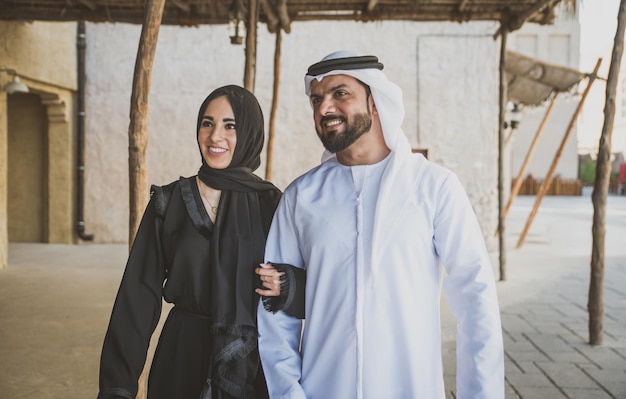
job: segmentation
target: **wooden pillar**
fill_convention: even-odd
[[[0,93],[0,270],[8,268],[8,249],[9,245],[8,236],[8,107],[8,94],[3,89]],[[3,87],[8,81],[5,82],[0,74],[0,85]]]
[[[587,86],[575,111],[571,119],[561,143],[555,155],[552,163],[545,178],[540,187],[538,192],[534,207],[519,238],[517,245],[517,249],[523,245],[533,220],[537,212],[543,197],[550,187],[552,178],[554,172],[575,125],[576,120],[583,106],[592,85],[595,80],[596,76],[601,64],[602,59],[598,59],[593,73],[589,76]]]
[[[248,5],[248,23],[246,31],[245,65],[244,76],[244,87],[254,93],[256,68],[257,32],[257,28],[259,5],[258,0],[249,0]]]
[[[149,191],[147,173],[146,155],[149,133],[147,128],[148,122],[148,102],[150,87],[152,67],[164,8],[165,0],[148,0],[146,6],[145,13],[135,66],[130,106],[129,147],[129,183],[130,187],[129,238],[129,248],[131,248],[144,211],[149,198]],[[146,365],[138,381],[138,392],[136,398],[141,399],[146,397],[147,374],[150,366]]]
[[[130,208],[129,217],[129,248],[131,248],[142,216],[149,198],[149,192],[147,174],[146,155],[149,133],[147,128],[148,120],[148,102],[152,68],[164,6],[166,0],[148,0],[146,6],[144,20],[136,59],[130,105],[129,146],[129,204]]]
[[[280,26],[276,33],[275,51],[274,60],[274,74],[273,93],[269,124],[266,163],[266,168],[265,179],[271,182],[273,171],[273,156],[274,148],[275,126],[275,121],[277,112],[280,82],[280,63],[282,38]]]
[[[505,193],[504,194],[505,187],[503,167],[504,161],[503,159],[504,155],[505,127],[504,129],[506,105],[508,97],[508,92],[505,67],[506,65],[506,45],[508,32],[507,28],[501,20],[501,41],[499,71],[499,115],[498,119],[499,123],[498,128],[498,218],[499,262],[499,277],[500,281],[506,281],[506,249],[505,220],[503,212]]]
[[[595,345],[601,344],[603,340],[603,293],[604,269],[604,257],[606,205],[610,171],[611,141],[615,112],[616,90],[623,52],[626,17],[626,0],[621,0],[619,9],[617,26],[606,88],[606,98],[604,112],[604,120],[599,143],[596,171],[592,200],[594,209],[592,231],[593,240],[592,244],[591,271],[588,303],[590,344]]]

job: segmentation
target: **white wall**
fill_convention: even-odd
[[[497,224],[497,124],[498,80],[497,71],[499,44],[492,36],[498,27],[493,23],[410,23],[406,22],[360,23],[305,22],[292,24],[292,34],[283,34],[280,90],[274,156],[274,183],[282,189],[293,179],[318,163],[322,149],[313,127],[310,108],[303,89],[303,77],[308,66],[334,50],[351,49],[377,55],[384,64],[387,75],[404,89],[406,112],[403,128],[413,146],[429,148],[429,158],[457,172],[466,188],[487,236],[491,236]],[[244,47],[230,45],[226,26],[187,28],[163,26],[160,31],[152,78],[149,114],[148,179],[150,183],[165,184],[179,177],[195,174],[200,164],[200,157],[195,140],[195,124],[198,107],[206,95],[218,86],[231,83],[243,84]],[[128,237],[128,111],[134,64],[141,27],[123,24],[87,24],[87,69],[86,186],[85,221],[87,230],[100,242],[124,242]],[[256,93],[263,108],[267,124],[270,112],[273,79],[274,37],[261,25],[258,46]],[[256,172],[263,177],[265,168],[263,164]]]

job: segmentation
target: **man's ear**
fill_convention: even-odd
[[[378,112],[374,101],[372,95],[368,96],[368,102],[372,113],[378,115]]]

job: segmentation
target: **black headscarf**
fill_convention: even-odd
[[[216,169],[209,167],[203,159],[198,175],[201,181],[211,187],[222,191],[217,218],[210,239],[211,250],[210,269],[211,310],[209,316],[213,321],[213,359],[209,378],[202,397],[209,397],[216,387],[236,397],[248,397],[252,392],[258,365],[256,312],[259,298],[253,289],[261,284],[253,269],[264,260],[264,247],[270,223],[281,192],[272,184],[252,173],[260,164],[260,155],[264,141],[264,122],[261,109],[254,95],[245,89],[232,85],[219,88],[210,94],[201,105],[198,116],[197,134],[207,107],[212,100],[224,96],[229,100],[234,113],[237,139],[231,163],[226,169]],[[211,380],[215,386],[211,389]]]
[[[219,97],[225,96],[229,101],[233,110],[236,124],[236,131],[237,139],[233,156],[230,165],[225,169],[214,169],[208,166],[202,156],[202,165],[198,173],[201,180],[210,187],[220,190],[245,191],[260,191],[277,189],[274,185],[251,173],[258,168],[261,162],[260,157],[264,142],[264,120],[261,108],[255,96],[247,90],[239,86],[229,85],[214,90],[203,102],[198,113],[196,134],[198,135],[204,114],[210,102]]]

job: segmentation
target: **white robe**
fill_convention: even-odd
[[[347,399],[444,398],[440,325],[441,263],[447,272],[443,287],[457,322],[457,398],[504,398],[504,375],[502,333],[493,272],[478,222],[463,188],[453,173],[426,160],[420,154],[402,157],[402,168],[387,186],[381,178],[394,162],[393,153],[379,165],[352,168],[340,165],[334,157],[295,180],[286,190],[276,212],[266,245],[266,261],[290,264],[307,269],[306,298],[306,319],[300,343],[302,322],[281,312],[272,314],[259,307],[258,317],[260,354],[271,398]]]

